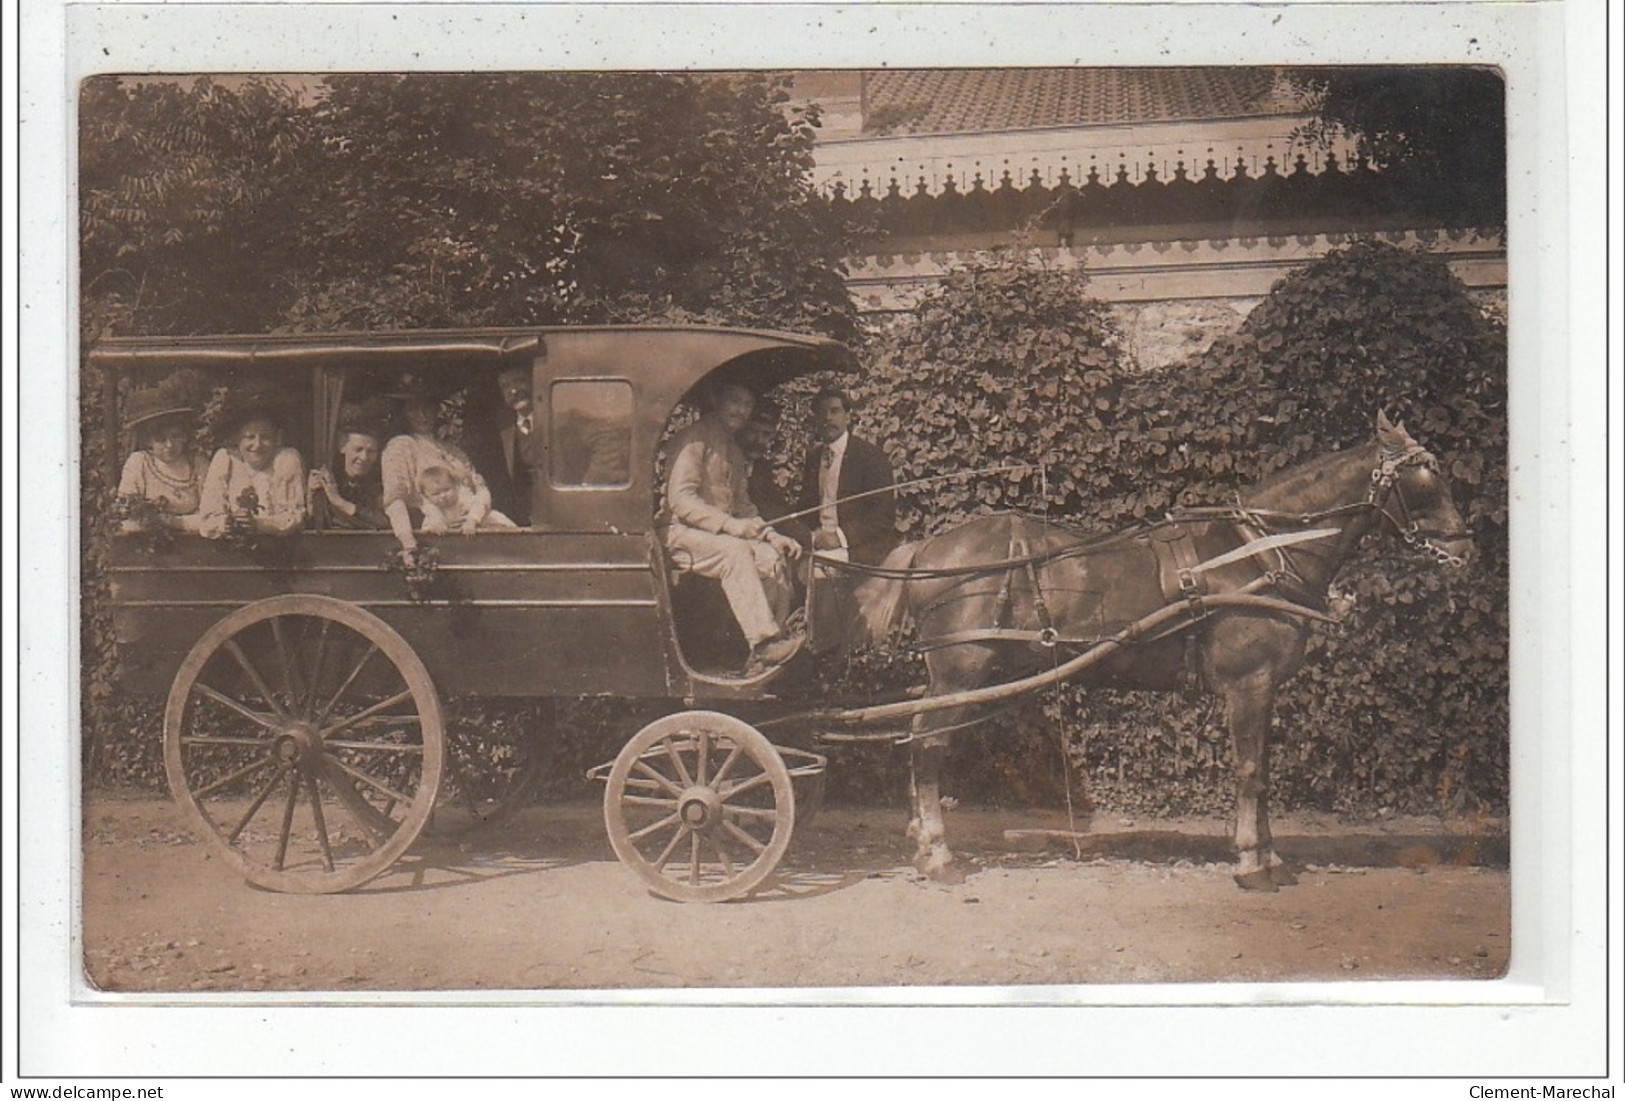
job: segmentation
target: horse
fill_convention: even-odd
[[[1328,586],[1364,537],[1378,527],[1392,529],[1405,543],[1454,568],[1467,564],[1472,541],[1437,459],[1379,411],[1374,440],[1288,468],[1241,494],[1236,507],[1178,509],[1165,520],[1106,537],[1092,537],[1035,517],[1004,513],[973,519],[936,537],[898,547],[874,574],[857,583],[854,643],[883,643],[912,622],[929,676],[923,704],[1053,669],[1067,653],[1085,652],[1116,635],[1116,646],[1071,678],[1078,684],[1162,691],[1202,689],[1223,701],[1234,750],[1236,883],[1245,890],[1273,891],[1296,878],[1274,851],[1268,817],[1268,738],[1278,690],[1301,666],[1312,619],[1321,619]],[[937,881],[962,882],[946,839],[939,783],[949,730],[974,720],[975,710],[944,701],[912,718],[910,835],[917,845],[913,864],[922,876]],[[1191,611],[1128,642],[1120,632],[1176,605]]]

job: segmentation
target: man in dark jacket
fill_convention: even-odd
[[[545,454],[542,438],[543,428],[535,411],[530,365],[524,364],[505,368],[499,373],[497,381],[506,410],[494,423],[470,430],[464,441],[464,449],[490,488],[493,508],[505,514],[522,527],[532,526],[532,488]]]
[[[895,483],[889,461],[879,447],[850,434],[851,404],[844,393],[827,388],[813,398],[814,431],[820,442],[810,450],[805,464],[799,508],[819,511],[807,521],[813,528],[813,549],[820,554],[869,565],[879,564],[898,542],[895,526],[895,494],[886,491]]]

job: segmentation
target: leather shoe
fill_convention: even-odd
[[[782,634],[757,644],[752,650],[746,670],[747,675],[754,675],[783,664],[791,659],[800,650],[802,638]]]

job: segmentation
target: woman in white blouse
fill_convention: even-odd
[[[392,437],[385,447],[380,462],[383,485],[383,506],[392,530],[403,549],[411,550],[417,546],[411,515],[415,509],[421,516],[424,503],[420,488],[420,477],[424,471],[434,467],[444,468],[456,482],[470,488],[477,505],[472,511],[482,515],[490,510],[490,492],[487,484],[461,449],[440,439],[436,434],[438,402],[419,388],[401,395],[401,410],[409,432]],[[464,534],[472,534],[476,527],[463,526]]]
[[[282,432],[275,414],[267,407],[249,407],[230,419],[227,438],[230,445],[217,450],[205,475],[201,492],[200,531],[205,537],[220,538],[235,529],[277,535],[298,531],[306,518],[306,479],[302,459],[296,449],[282,446]]]

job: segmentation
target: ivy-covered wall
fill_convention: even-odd
[[[1340,249],[1284,278],[1233,332],[1221,334],[1201,352],[1168,366],[1144,368],[1113,311],[1094,298],[1082,274],[998,266],[955,272],[884,336],[875,370],[864,386],[860,430],[887,442],[902,479],[1042,458],[1046,480],[996,478],[922,486],[910,492],[903,514],[912,534],[931,533],[977,512],[1001,509],[1047,510],[1104,532],[1161,514],[1176,503],[1217,503],[1281,468],[1370,439],[1377,410],[1405,423],[1439,458],[1477,539],[1477,558],[1467,571],[1445,571],[1391,539],[1371,539],[1332,589],[1339,625],[1314,631],[1306,667],[1282,694],[1276,726],[1273,790],[1284,805],[1334,809],[1499,810],[1506,804],[1508,747],[1505,331],[1437,256],[1363,240]],[[1223,719],[1206,700],[1066,690],[956,740],[947,790],[964,799],[1064,799],[1061,746],[1074,767],[1072,794],[1123,810],[1206,811],[1228,806],[1233,791]]]

